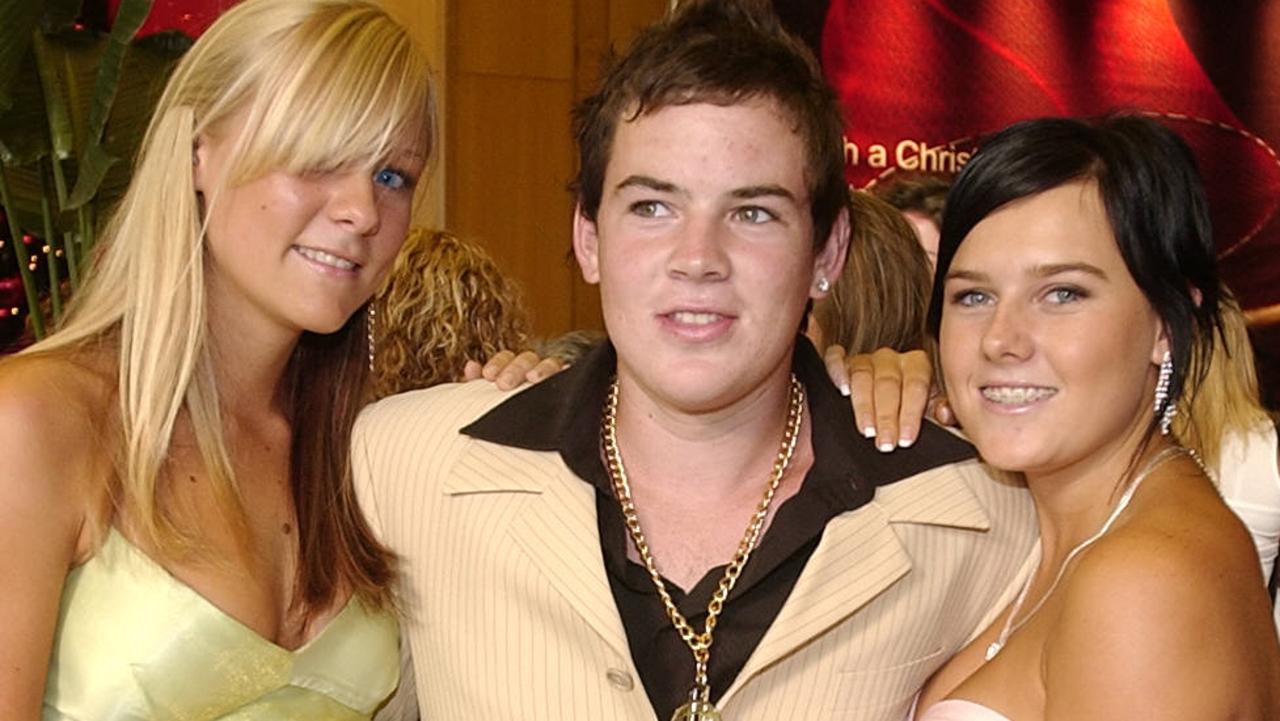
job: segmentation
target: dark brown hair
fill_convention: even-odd
[[[872,191],[891,206],[903,212],[910,211],[918,213],[928,218],[940,228],[950,185],[950,181],[936,176],[910,173],[903,175],[895,174],[892,180],[874,185]]]
[[[395,578],[395,555],[378,542],[360,510],[350,475],[350,438],[355,419],[364,402],[368,376],[367,315],[362,307],[338,332],[326,335],[304,332],[294,352],[288,377],[292,432],[291,459],[289,474],[299,531],[298,590],[297,603],[313,608],[326,606],[345,587],[377,607],[392,606],[391,585]]]
[[[574,131],[579,153],[579,172],[574,184],[583,216],[594,222],[601,202],[604,178],[618,121],[630,121],[669,106],[699,103],[731,105],[755,98],[771,98],[789,115],[807,150],[808,179],[816,247],[823,246],[840,211],[848,206],[841,141],[842,121],[836,100],[809,48],[784,30],[769,6],[759,0],[687,0],[666,19],[640,33],[625,56],[609,62],[597,93],[583,100],[574,111]]]

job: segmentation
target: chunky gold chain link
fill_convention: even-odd
[[[602,423],[602,438],[608,471],[631,539],[655,587],[671,622],[694,656],[696,671],[694,694],[705,698],[708,692],[707,665],[717,620],[729,595],[759,540],[774,497],[793,455],[803,419],[804,389],[793,374],[790,379],[790,396],[786,427],[765,492],[755,511],[734,555],[708,605],[708,613],[702,633],[695,631],[676,606],[662,578],[641,527],[617,441],[617,412],[620,386],[615,378],[609,390]]]

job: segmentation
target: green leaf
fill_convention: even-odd
[[[75,134],[67,102],[67,93],[64,80],[59,68],[61,59],[66,53],[60,49],[55,50],[41,33],[36,33],[32,47],[44,96],[49,135],[54,157],[66,160],[74,155]]]
[[[89,116],[87,140],[91,146],[100,140],[115,97],[126,52],[132,39],[149,14],[152,4],[151,0],[122,0],[119,7],[98,72]]]
[[[4,0],[0,5],[0,115],[14,106],[11,90],[31,43],[32,37],[39,20],[43,3],[31,0]]]
[[[117,91],[125,58],[130,42],[150,12],[152,0],[122,0],[98,68],[85,137],[87,146],[81,154],[79,165],[79,175],[65,210],[79,208],[93,198],[111,166],[117,159],[109,155],[103,147],[103,134]]]
[[[81,207],[93,199],[108,171],[118,159],[109,155],[100,143],[95,142],[89,146],[81,156],[78,169],[79,173],[67,204],[63,210],[71,210]]]
[[[49,153],[50,144],[44,99],[40,82],[29,82],[16,83],[12,89],[13,106],[7,112],[0,112],[0,160],[10,167],[31,162]],[[33,55],[28,53],[18,70],[24,78],[35,78],[37,74]]]

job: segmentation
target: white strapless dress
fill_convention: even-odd
[[[914,705],[908,721],[1012,721],[1005,716],[981,704],[961,699],[944,699],[931,706],[920,716],[916,715]]]

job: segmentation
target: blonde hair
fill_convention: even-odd
[[[1189,378],[1203,377],[1190,395],[1189,404],[1173,419],[1173,433],[1183,444],[1195,449],[1207,467],[1216,469],[1221,458],[1222,440],[1228,433],[1249,431],[1271,419],[1260,401],[1258,381],[1245,317],[1234,297],[1223,287],[1220,298],[1221,333],[1215,337],[1207,368],[1203,374],[1194,369]]]
[[[375,349],[372,393],[378,397],[461,379],[466,360],[482,361],[503,349],[518,350],[528,344],[529,322],[522,308],[517,286],[503,275],[493,260],[480,246],[445,232],[418,228],[412,230],[385,284],[375,296]]]
[[[924,347],[926,337],[925,324],[932,278],[929,261],[919,244],[915,232],[902,213],[884,201],[864,191],[853,191],[851,195],[851,234],[849,251],[842,274],[834,283],[830,296],[815,304],[813,314],[822,330],[824,343],[843,345],[849,353],[869,353],[881,347],[889,347],[901,352]]]
[[[208,346],[203,223],[192,172],[194,145],[201,134],[217,131],[232,115],[244,121],[223,186],[239,184],[273,170],[301,173],[374,166],[386,159],[395,143],[412,142],[428,156],[434,133],[434,107],[428,67],[404,29],[375,4],[364,0],[247,0],[225,13],[187,52],[165,87],[142,143],[129,188],[105,229],[88,281],[79,292],[60,330],[29,352],[76,351],[105,340],[118,350],[119,467],[112,491],[116,512],[125,511],[139,534],[164,556],[198,552],[200,545],[176,510],[165,503],[165,466],[178,414],[186,412],[204,465],[225,516],[244,532],[243,510],[226,445]],[[285,377],[293,418],[291,479],[299,523],[301,601],[327,602],[343,582],[373,601],[384,601],[392,573],[390,555],[374,541],[358,512],[346,473],[348,439],[364,377],[364,320],[362,312],[322,342],[304,333]],[[218,201],[216,188],[204,196],[205,209]],[[329,416],[311,418],[319,404]]]

